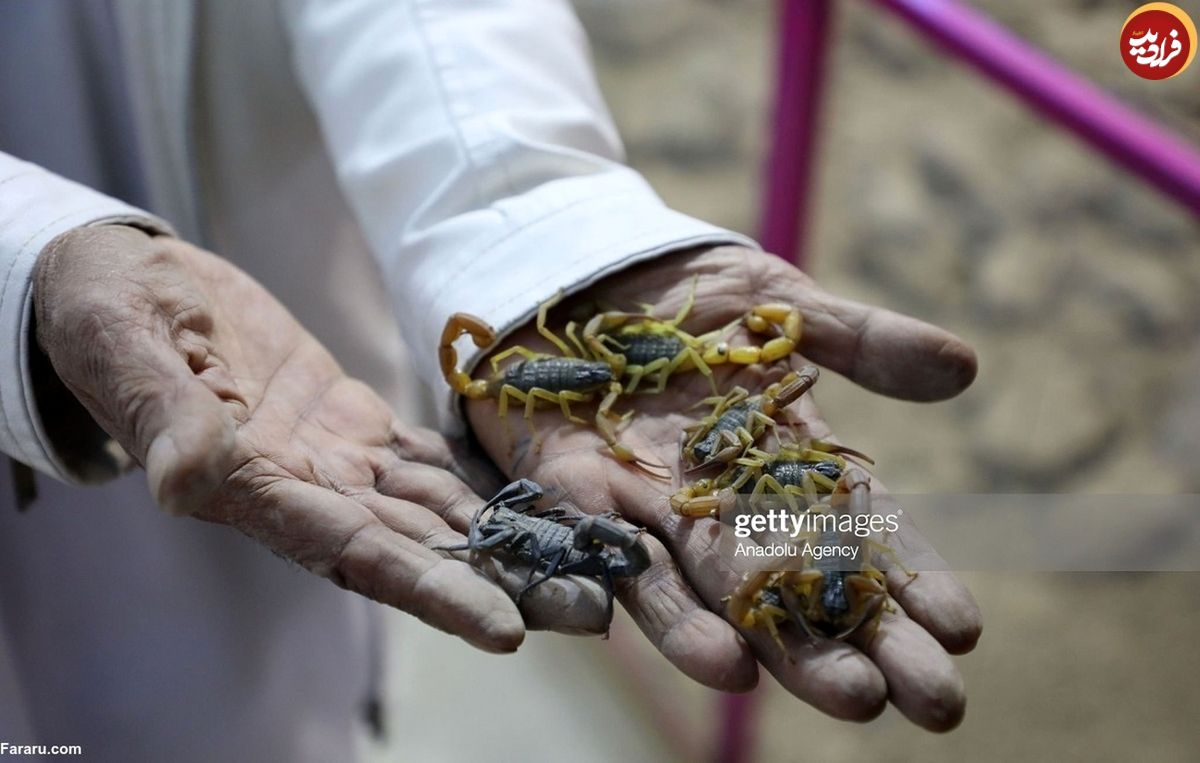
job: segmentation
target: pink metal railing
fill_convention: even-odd
[[[1099,152],[1151,184],[1193,212],[1200,215],[1200,153],[1193,145],[1137,112],[975,10],[952,0],[869,0],[891,12],[954,57],[966,61],[1049,120],[1075,133]],[[833,0],[779,0],[779,43],[771,133],[764,176],[760,240],[764,248],[801,265],[806,261],[806,234],[822,85],[825,70]],[[739,763],[753,759],[755,693],[743,695],[723,695],[721,719],[714,753],[720,763]]]

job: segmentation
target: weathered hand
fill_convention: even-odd
[[[811,646],[794,634],[787,636],[791,663],[765,633],[736,629],[724,619],[721,599],[735,588],[739,577],[715,551],[716,520],[682,518],[671,511],[667,499],[681,483],[678,451],[681,430],[696,415],[687,408],[713,392],[701,374],[689,372],[673,377],[664,393],[621,400],[619,411],[634,407],[636,414],[620,434],[622,442],[675,470],[675,484],[653,480],[612,458],[594,431],[565,422],[557,408],[539,411],[535,418],[544,445],[535,453],[517,411],[508,428],[498,419],[495,400],[470,402],[470,423],[486,449],[510,476],[527,476],[591,513],[615,509],[648,530],[654,565],[637,579],[618,588],[619,598],[649,639],[681,670],[706,685],[725,690],[749,690],[757,681],[756,658],[792,693],[835,717],[863,720],[877,716],[889,697],[906,716],[927,729],[948,730],[961,720],[965,701],[961,679],[948,654],[970,651],[982,631],[979,611],[971,596],[950,573],[926,572],[911,581],[900,571],[889,573],[901,611],[886,615],[875,639],[860,638],[852,644],[825,641]],[[695,308],[683,327],[694,335],[723,326],[761,302],[783,302],[800,306],[805,320],[800,349],[804,356],[877,392],[911,400],[934,400],[953,396],[970,384],[976,369],[973,351],[949,333],[904,316],[840,299],[821,290],[808,277],[776,257],[740,248],[729,247],[667,257],[613,276],[559,308],[561,315],[593,302],[630,308],[643,303],[654,306],[656,316],[671,317],[685,300],[695,275],[699,275]],[[725,365],[714,369],[722,393],[736,383],[754,392],[782,375],[782,369]],[[828,430],[807,396],[798,407],[798,418],[811,436],[828,439]],[[504,342],[553,351],[529,326]],[[902,525],[903,542],[910,548],[927,548],[911,525]]]
[[[34,288],[38,339],[58,375],[95,421],[146,469],[151,491],[164,510],[236,527],[279,554],[344,587],[406,611],[483,649],[510,652],[522,642],[525,627],[516,607],[502,590],[461,560],[449,559],[434,549],[461,543],[470,517],[483,502],[463,481],[470,478],[490,495],[496,485],[483,458],[478,465],[434,432],[400,426],[388,406],[364,384],[346,376],[330,354],[259,284],[223,259],[171,238],[152,238],[130,227],[106,226],[75,230],[56,239],[39,260]],[[605,598],[598,587],[557,580],[523,602],[529,626],[595,632],[605,630]],[[521,573],[493,568],[489,572],[512,591],[525,581]],[[82,415],[75,428],[90,424]]]

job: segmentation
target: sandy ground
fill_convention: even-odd
[[[1200,353],[1200,229],[1194,219],[1017,107],[1010,99],[919,43],[907,30],[859,1],[840,5],[809,270],[829,288],[940,323],[969,339],[980,351],[978,384],[954,402],[925,406],[873,399],[838,378],[823,381],[817,397],[840,436],[877,456],[881,478],[898,492],[1195,492],[1200,483]],[[1200,754],[1195,718],[1200,691],[1198,574],[1054,574],[1017,571],[964,574],[986,614],[985,636],[976,652],[959,660],[971,697],[964,726],[941,738],[918,731],[892,710],[865,727],[828,720],[772,686],[765,686],[756,738],[763,760],[998,760],[1055,758],[1193,760]],[[709,747],[716,724],[716,695],[681,678],[620,623],[610,642],[537,636],[514,658],[487,658],[398,616],[395,631],[392,721],[399,747],[380,754],[399,760],[654,760],[695,758]],[[678,209],[752,233],[773,34],[770,3],[711,0],[577,0],[593,41],[601,81],[634,163]],[[1200,71],[1166,83],[1145,83],[1125,71],[1116,55],[1116,33],[1134,3],[1105,0],[973,2],[1074,67],[1191,138],[1200,140]],[[1200,19],[1200,2],[1179,2]]]

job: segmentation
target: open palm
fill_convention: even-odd
[[[40,342],[59,377],[103,429],[144,466],[156,501],[170,511],[236,527],[281,555],[353,591],[403,610],[488,650],[509,651],[521,644],[525,627],[520,613],[502,590],[462,560],[447,559],[437,548],[463,543],[467,522],[483,501],[465,482],[471,479],[490,495],[497,481],[484,460],[477,461],[429,430],[401,426],[385,403],[365,385],[346,376],[332,356],[258,283],[223,259],[182,242],[115,226],[76,232],[58,240],[39,262],[35,298]],[[535,627],[601,632],[606,628],[604,592],[575,581],[558,581],[523,602],[524,617]],[[515,591],[525,580],[519,571],[488,570],[505,587]]]
[[[961,679],[948,654],[970,651],[982,630],[979,612],[970,594],[948,573],[923,573],[911,581],[900,571],[889,573],[900,609],[886,615],[876,638],[857,637],[852,644],[827,641],[811,645],[795,634],[787,634],[789,661],[765,633],[736,628],[724,619],[721,599],[734,590],[739,576],[716,551],[716,520],[681,518],[670,509],[669,497],[682,483],[679,462],[680,432],[697,414],[686,409],[713,391],[698,372],[673,376],[664,393],[624,399],[618,408],[637,410],[619,437],[639,454],[672,467],[674,482],[657,481],[612,458],[595,432],[566,422],[557,409],[538,410],[534,420],[544,443],[536,449],[514,413],[510,427],[498,420],[495,400],[470,401],[469,422],[485,448],[511,477],[529,477],[583,510],[598,513],[613,510],[649,529],[653,567],[618,590],[620,600],[653,644],[685,673],[713,688],[736,691],[754,686],[760,662],[792,693],[835,717],[862,720],[878,715],[889,697],[906,716],[926,728],[945,731],[960,722],[965,701]],[[759,302],[784,302],[800,306],[805,320],[800,349],[806,358],[844,374],[871,390],[906,399],[933,400],[952,396],[970,384],[976,370],[973,352],[952,335],[916,320],[835,298],[781,259],[741,248],[729,247],[667,257],[610,278],[558,308],[559,316],[587,312],[593,304],[652,305],[657,316],[671,316],[684,303],[694,276],[698,276],[695,308],[683,327],[694,335],[729,324]],[[756,392],[785,373],[780,367],[716,366],[714,378],[722,392],[737,384]],[[826,439],[831,434],[807,396],[795,416],[809,435]],[[519,344],[554,351],[530,326],[508,338],[503,346]],[[911,525],[902,525],[900,533],[907,548],[928,549]]]

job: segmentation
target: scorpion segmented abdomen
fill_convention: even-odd
[[[764,467],[762,472],[772,477],[782,485],[787,486],[803,486],[805,472],[815,472],[835,482],[841,477],[841,470],[836,462],[830,461],[817,461],[788,460],[769,462]]]
[[[758,402],[747,401],[733,406],[719,417],[705,437],[693,447],[694,457],[702,463],[707,461],[714,456],[718,445],[721,441],[721,433],[728,431],[734,431],[745,426],[752,410],[757,410]]]
[[[502,377],[502,382],[525,392],[538,388],[554,392],[568,391],[583,392],[593,391],[613,381],[612,368],[605,362],[571,358],[552,357],[521,361],[506,368]]]
[[[832,570],[825,572],[821,596],[821,605],[824,612],[831,622],[835,623],[851,609],[847,596],[845,584],[846,572],[839,570]]]
[[[769,586],[762,589],[759,595],[759,600],[762,605],[784,609],[784,604],[779,586]]]
[[[633,366],[644,366],[658,360],[675,358],[684,348],[684,343],[679,337],[666,335],[634,334],[636,335],[622,335],[619,339],[623,347],[622,353],[625,357],[628,365]]]
[[[572,537],[571,529],[564,525],[547,519],[522,515],[513,523],[521,529],[532,534],[533,538],[526,536],[512,549],[513,554],[522,561],[533,564],[540,562],[553,555],[564,546],[570,548]],[[535,554],[535,538],[537,552]]]

